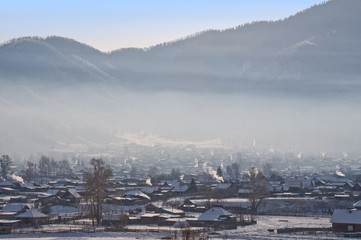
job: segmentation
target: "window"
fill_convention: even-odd
[[[351,232],[353,231],[353,226],[352,225],[348,225],[348,231]]]

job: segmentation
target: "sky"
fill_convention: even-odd
[[[0,44],[11,39],[26,36],[35,36],[46,37],[55,35],[74,39],[106,52],[122,48],[135,47],[143,48],[178,39],[207,29],[224,29],[234,27],[249,22],[263,20],[278,20],[294,14],[313,5],[324,2],[324,0],[222,0],[96,0],[0,0]]]

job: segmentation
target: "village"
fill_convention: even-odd
[[[155,147],[152,154],[161,156],[158,163],[151,162],[142,168],[141,154],[128,151],[122,162],[111,159],[92,158],[88,162],[79,158],[65,159],[58,161],[42,155],[38,161],[24,163],[22,168],[18,167],[8,155],[1,155],[1,165],[0,200],[1,204],[0,219],[0,233],[7,234],[81,232],[95,232],[99,231],[118,232],[160,232],[165,239],[176,239],[178,235],[186,239],[191,236],[197,236],[201,239],[207,239],[213,234],[257,225],[261,216],[274,216],[322,219],[323,224],[310,227],[283,227],[262,229],[271,234],[304,234],[332,236],[356,236],[361,230],[361,191],[360,170],[357,166],[357,160],[343,154],[341,159],[336,155],[327,157],[328,164],[326,168],[317,172],[310,171],[311,167],[297,166],[297,163],[309,164],[305,155],[302,162],[299,154],[258,154],[253,150],[230,154],[223,150],[212,151],[212,157],[206,155],[206,150],[188,146],[182,161],[180,160],[181,149],[174,152]],[[295,161],[292,169],[280,169],[276,163],[281,159],[290,167],[289,161]],[[338,166],[332,169],[330,162]],[[292,220],[278,220],[287,222]]]

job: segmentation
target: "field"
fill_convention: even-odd
[[[275,239],[339,239],[336,235],[332,234],[324,235],[318,235],[284,234],[270,233],[268,229],[290,228],[295,227],[323,227],[327,228],[331,226],[328,218],[298,217],[270,216],[257,216],[256,219],[258,224],[244,227],[238,227],[238,229],[232,230],[226,230],[213,233],[209,235],[211,239],[256,239],[260,240]],[[149,232],[99,232],[95,233],[70,233],[48,234],[4,235],[0,236],[0,239],[8,239],[27,240],[31,239],[52,240],[63,240],[67,239],[72,240],[105,240],[116,239],[120,240],[131,239],[159,239],[166,236],[171,236],[167,233]],[[157,229],[157,227],[152,228],[150,227],[142,226],[143,229],[139,226],[134,227],[144,231],[147,229],[149,231]],[[66,226],[62,225],[61,227],[65,228]]]

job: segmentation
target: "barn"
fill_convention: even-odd
[[[355,207],[352,209],[335,209],[333,213],[330,221],[332,224],[332,228],[334,232],[361,232],[361,200],[353,205]]]

